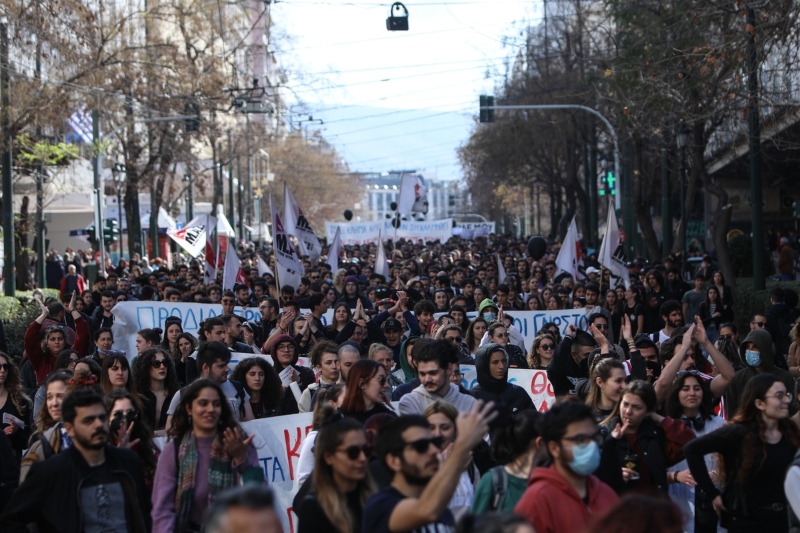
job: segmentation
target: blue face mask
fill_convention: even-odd
[[[573,459],[568,465],[570,469],[576,474],[580,476],[587,476],[596,471],[600,464],[601,457],[598,444],[593,441],[583,445],[576,445],[572,447]]]
[[[761,361],[760,353],[752,350],[745,350],[745,356],[746,362],[749,366],[753,367],[757,367],[761,366],[762,359]]]
[[[488,312],[483,314],[483,318],[488,322],[492,322],[493,321],[497,318],[497,314],[492,312]]]

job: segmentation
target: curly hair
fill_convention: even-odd
[[[176,341],[175,346],[169,356],[175,361],[181,361],[183,356],[180,350],[179,346],[181,339],[185,339],[189,341],[192,345],[193,351],[197,349],[198,341],[196,337],[190,333],[184,332],[179,335]]]
[[[541,357],[537,350],[545,339],[550,339],[553,343],[553,353],[555,353],[555,348],[556,342],[551,333],[543,332],[535,337],[534,342],[528,355],[527,356],[527,361],[531,369],[538,369],[541,365]]]
[[[64,347],[67,348],[67,338],[64,330],[64,326],[51,326],[46,329],[43,333],[41,338],[40,345],[43,353],[46,354],[50,353],[47,344],[50,337],[53,333],[57,333],[61,334],[64,340]],[[57,356],[59,354],[50,354],[53,356]]]
[[[684,386],[687,379],[695,379],[702,389],[702,400],[699,406],[699,413],[704,420],[708,419],[714,414],[713,410],[712,395],[709,385],[700,375],[692,371],[683,371],[678,373],[673,383],[666,400],[665,411],[667,415],[674,419],[679,419],[683,413],[683,407],[680,403],[679,396],[680,392]]]
[[[150,375],[151,363],[159,353],[163,355],[164,359],[163,363],[167,371],[164,386],[168,394],[171,395],[178,390],[180,387],[174,362],[169,356],[166,350],[160,346],[155,345],[145,350],[140,356],[135,359],[134,364],[133,379],[136,391],[140,391],[144,394],[151,389],[151,380]]]
[[[283,399],[284,393],[281,380],[274,368],[263,357],[257,356],[244,358],[236,367],[232,374],[231,379],[242,384],[249,394],[252,396],[252,390],[247,384],[246,375],[254,366],[258,366],[264,373],[264,380],[262,388],[260,392],[260,400],[263,406],[269,409],[279,407]]]
[[[216,391],[220,400],[221,413],[217,431],[220,433],[229,428],[237,428],[241,434],[246,437],[246,435],[235,419],[225,395],[218,383],[208,379],[199,379],[181,391],[180,401],[174,413],[172,421],[172,426],[167,433],[169,437],[179,440],[185,435],[193,430],[193,425],[188,410],[204,389],[211,388]]]
[[[9,365],[6,374],[4,385],[8,392],[8,396],[19,413],[23,415],[31,408],[32,402],[27,396],[22,388],[19,369],[10,356],[0,351],[0,363],[4,362]]]

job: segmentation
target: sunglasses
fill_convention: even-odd
[[[111,414],[113,419],[120,419],[124,417],[129,420],[135,420],[138,415],[137,411],[134,409],[129,409],[125,411],[119,410],[115,411]]]
[[[375,377],[372,379],[377,379],[379,383],[381,386],[385,385],[387,381],[387,377],[385,376],[377,376],[379,377]]]
[[[150,363],[151,367],[155,368],[166,367],[166,363],[164,360],[160,360],[152,359]]]
[[[553,344],[541,344],[540,347],[541,349],[546,351],[555,349]]]
[[[359,459],[362,453],[363,453],[366,458],[370,457],[372,453],[373,447],[367,444],[361,446],[353,445],[336,451],[343,451],[347,456],[351,460],[355,460]]]
[[[421,454],[427,452],[431,444],[438,449],[441,449],[444,441],[444,437],[433,437],[431,438],[427,438],[419,439],[415,441],[404,443],[404,446],[409,446],[413,448],[417,453]]]
[[[720,334],[719,339],[724,339],[728,340],[732,339],[732,334],[727,334],[729,335],[721,335]]]
[[[463,340],[463,338],[459,336],[460,337],[451,337],[447,339],[450,340],[450,341],[456,344],[460,344]]]
[[[506,338],[507,336],[507,334],[505,333],[495,333],[494,336],[498,338]]]
[[[235,300],[229,299],[222,298],[222,303],[227,304],[231,304],[235,303]]]
[[[766,322],[751,322],[751,324],[754,324],[760,328],[762,328],[766,326]]]
[[[8,372],[11,368],[11,364],[7,363],[2,363],[4,364],[0,364],[0,369],[1,369],[6,372]]]

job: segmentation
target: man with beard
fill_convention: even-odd
[[[532,472],[525,493],[516,505],[514,512],[529,521],[538,533],[553,533],[582,531],[592,519],[617,502],[617,496],[613,489],[592,474],[601,466],[601,452],[596,440],[598,429],[591,410],[586,404],[572,401],[565,401],[553,406],[544,416],[542,437],[553,463],[548,467],[535,468]],[[617,460],[615,465],[603,465],[603,471],[622,470]],[[604,454],[604,461],[615,462],[612,454]]]
[[[676,300],[667,300],[661,306],[660,312],[662,321],[665,325],[659,332],[655,333],[651,336],[652,340],[659,346],[664,342],[669,339],[673,331],[682,327],[684,323],[682,304]]]
[[[492,403],[484,404],[479,400],[470,410],[461,413],[456,422],[456,438],[446,459],[440,465],[439,454],[443,439],[432,435],[429,422],[420,415],[402,416],[389,422],[379,432],[376,443],[377,457],[393,475],[391,483],[368,500],[363,512],[362,530],[374,533],[422,533],[430,531],[451,532],[455,530],[455,522],[452,514],[447,507],[458,485],[461,473],[471,454],[473,448],[480,443],[496,414]]]
[[[9,501],[0,520],[0,530],[7,532],[26,532],[28,524],[36,524],[38,530],[59,532],[82,531],[89,533],[104,531],[145,533],[151,530],[150,496],[145,486],[141,464],[137,455],[125,447],[108,445],[109,423],[102,396],[95,389],[83,388],[69,394],[63,401],[61,414],[64,428],[74,443],[70,448],[46,461],[33,464],[25,480]]]

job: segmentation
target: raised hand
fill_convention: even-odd
[[[244,439],[243,435],[238,428],[226,428],[223,433],[223,445],[227,452],[234,460],[237,464],[241,464],[246,458],[248,447],[254,439],[254,434]]]
[[[623,314],[622,319],[622,335],[624,339],[627,343],[633,343],[634,341],[632,334],[632,329],[630,320],[627,314]]]
[[[460,413],[456,421],[457,433],[456,442],[462,442],[471,449],[480,442],[488,431],[489,425],[497,416],[494,402],[489,402],[485,404],[481,400],[477,400],[474,404],[471,410],[466,413]]]

